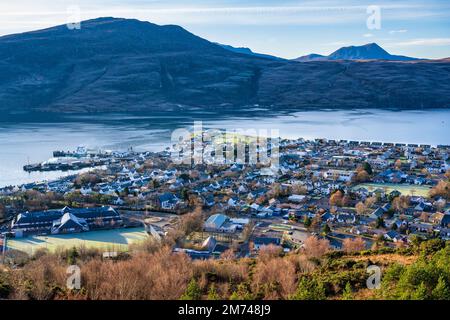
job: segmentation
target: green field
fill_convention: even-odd
[[[356,186],[354,189],[355,190],[361,187],[363,187],[370,191],[375,190],[379,188],[383,190],[388,193],[393,192],[391,191],[397,190],[403,195],[429,197],[429,190],[432,188],[428,186],[415,185],[403,184],[384,184],[368,183],[364,183]]]
[[[125,228],[121,229],[117,229],[87,232],[83,233],[59,235],[39,236],[35,236],[8,240],[8,249],[13,249],[25,252],[32,255],[37,249],[44,248],[53,251],[58,248],[67,248],[84,246],[88,248],[96,248],[107,251],[126,251],[129,244],[136,243],[144,240],[148,236],[143,228]]]

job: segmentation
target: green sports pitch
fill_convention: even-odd
[[[366,188],[369,192],[378,189],[384,190],[387,194],[395,190],[399,191],[402,195],[429,197],[429,192],[432,187],[420,185],[400,184],[392,184],[362,183],[353,188],[356,190],[362,187]]]
[[[120,229],[104,230],[72,234],[40,236],[32,236],[7,240],[8,249],[13,249],[32,254],[39,249],[47,249],[50,251],[54,251],[59,248],[64,249],[75,247],[95,248],[106,251],[127,251],[130,244],[134,243],[138,243],[146,239],[148,236],[144,229],[145,228],[124,228]]]

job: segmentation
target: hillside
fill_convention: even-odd
[[[241,107],[253,104],[267,105],[273,108],[346,108],[364,107],[369,108],[423,108],[450,107],[450,64],[448,60],[399,62],[387,61],[315,61],[308,63],[269,59],[253,54],[234,52],[196,36],[176,25],[162,26],[136,20],[109,18],[101,18],[82,22],[81,30],[70,30],[64,26],[20,34],[0,37],[0,111],[19,113],[32,111],[75,112],[147,111],[158,109],[168,111],[181,108],[206,108]]]
[[[0,269],[0,299],[61,300],[185,300],[368,300],[376,299],[389,300],[450,300],[449,278],[450,244],[440,240],[413,243],[410,247],[396,249],[384,247],[363,251],[329,251],[327,241],[309,238],[303,250],[285,255],[279,247],[265,246],[256,258],[234,258],[226,253],[219,259],[192,260],[182,253],[174,253],[167,247],[158,247],[153,243],[137,246],[127,253],[122,253],[112,260],[103,258],[100,251],[79,248],[53,253],[43,250],[37,251],[33,257],[21,255],[16,252],[8,252],[7,261],[11,262]],[[82,269],[81,290],[71,290],[66,287],[66,269],[73,263]],[[368,288],[369,268],[378,267],[381,273],[379,289]],[[369,283],[376,285],[375,279]]]

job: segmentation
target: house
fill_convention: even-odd
[[[448,212],[444,214],[440,220],[439,225],[442,227],[446,228],[450,227],[450,213]]]
[[[431,203],[421,202],[419,204],[415,206],[414,210],[417,211],[424,211],[428,212],[432,210],[433,208],[432,204]]]
[[[362,187],[360,187],[356,189],[355,192],[357,194],[362,198],[366,198],[369,194],[369,192],[366,188]]]
[[[352,179],[355,173],[353,171],[339,170],[334,170],[330,169],[324,173],[324,178],[328,180],[335,180],[345,182],[350,182]]]
[[[203,198],[204,200],[204,204],[209,207],[210,207],[214,206],[216,202],[215,203],[214,195],[210,193],[208,194]]]
[[[342,223],[348,224],[352,224],[356,222],[356,217],[354,214],[344,213],[340,213],[336,215],[336,218],[337,222]]]
[[[173,210],[179,202],[179,199],[173,194],[168,192],[163,194],[158,197],[158,203],[161,208],[167,210]]]
[[[237,206],[238,202],[239,202],[239,198],[235,197],[231,197],[227,202],[227,203],[229,207],[233,207]]]
[[[429,223],[411,223],[409,227],[409,228],[412,232],[419,233],[431,233],[434,231],[435,227],[433,224]]]
[[[203,249],[211,253],[212,252],[213,252],[217,245],[217,241],[214,237],[210,236],[203,242],[202,246],[202,250]]]
[[[384,238],[391,241],[396,242],[402,240],[403,237],[397,232],[393,230],[390,230],[384,234]]]
[[[383,217],[383,215],[387,212],[381,207],[379,207],[370,214],[369,213],[369,217],[373,219],[377,219]]]
[[[280,238],[268,237],[257,237],[253,240],[254,248],[259,251],[262,248],[266,246],[271,245],[279,246],[281,243],[281,242]]]
[[[228,216],[221,214],[214,214],[207,219],[204,224],[204,229],[206,232],[223,233],[233,233],[237,232],[240,228],[238,224],[233,223]]]
[[[92,190],[91,187],[84,187],[84,186],[80,189],[80,193],[85,196],[85,195],[89,195],[92,194]]]
[[[334,220],[335,219],[334,215],[327,211],[326,213],[325,211],[325,213],[321,215],[321,218],[322,222],[329,222]]]
[[[300,203],[305,201],[306,200],[306,196],[304,195],[299,195],[296,194],[289,196],[288,199],[289,202]]]
[[[119,197],[118,197],[114,199],[113,202],[114,205],[120,205],[118,206],[124,205],[125,202]]]

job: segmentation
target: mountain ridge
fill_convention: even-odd
[[[65,25],[19,34],[0,37],[0,112],[100,112],[170,110],[182,108],[237,108],[257,104],[273,108],[429,108],[450,107],[450,60],[433,61],[371,61],[333,60],[323,64],[320,60],[302,64],[296,61],[269,59],[251,54],[236,53],[195,35],[176,25],[162,26],[133,19],[113,18],[100,18],[82,22],[80,30],[69,30]]]
[[[214,44],[216,44],[227,50],[237,53],[249,55],[274,60],[287,60],[282,58],[275,56],[267,54],[257,53],[251,50],[250,48],[246,47],[236,47],[229,45],[217,43]]]

